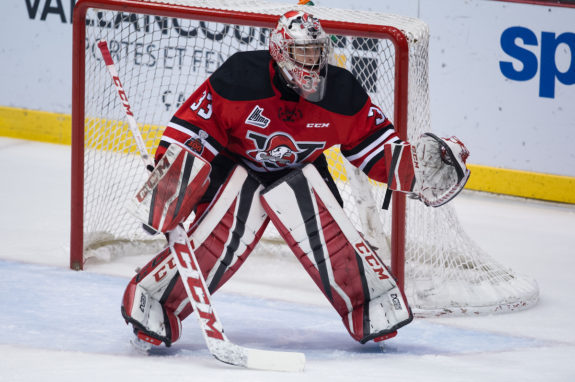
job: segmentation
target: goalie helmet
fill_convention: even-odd
[[[329,37],[324,31],[318,19],[310,14],[299,11],[290,11],[281,16],[276,27],[270,35],[270,53],[282,72],[289,86],[299,95],[312,102],[318,102],[324,97],[327,73],[327,63],[331,46]]]

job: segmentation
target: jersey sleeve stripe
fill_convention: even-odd
[[[190,132],[194,132],[194,137],[198,137],[198,135],[201,129],[189,122],[179,118],[173,117],[168,125],[168,126],[177,130],[184,133],[190,134]],[[202,140],[206,143],[209,143],[210,146],[218,152],[222,150],[223,146],[214,138],[208,135],[208,137]]]
[[[369,173],[375,164],[379,162],[384,156],[384,153],[383,146],[382,144],[381,148],[375,151],[371,154],[366,159],[361,165],[359,168],[366,174],[370,174]]]
[[[368,153],[384,143],[393,135],[396,135],[394,129],[390,128],[387,129],[379,130],[375,133],[371,135],[358,145],[350,150],[342,150],[342,154],[350,161],[356,160],[364,156]]]

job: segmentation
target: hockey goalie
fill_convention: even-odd
[[[343,201],[329,172],[323,151],[338,144],[344,157],[374,180],[387,183],[389,190],[406,193],[429,206],[437,207],[451,200],[464,186],[469,176],[466,166],[468,151],[457,138],[443,139],[427,132],[414,142],[400,141],[391,122],[370,98],[350,72],[329,64],[330,40],[316,17],[300,11],[290,11],[282,16],[270,36],[269,50],[236,53],[220,66],[184,103],[169,122],[155,154],[156,167],[136,197],[134,209],[149,231],[168,235],[194,212],[194,220],[187,233],[209,291],[213,293],[231,278],[246,260],[269,223],[274,225],[303,267],[340,316],[351,337],[360,342],[378,341],[394,336],[397,330],[410,322],[413,317],[403,292],[377,252],[353,226],[342,208]],[[181,321],[193,312],[169,246],[142,268],[130,282],[123,296],[121,313],[140,341],[169,346],[181,337]]]

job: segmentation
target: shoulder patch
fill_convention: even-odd
[[[246,124],[249,124],[258,127],[262,128],[266,128],[269,124],[271,120],[262,114],[263,110],[259,105],[256,105],[248,117],[245,121]]]

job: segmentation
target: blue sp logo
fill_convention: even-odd
[[[502,50],[513,58],[521,62],[522,66],[519,70],[515,69],[513,63],[508,61],[499,61],[501,73],[509,79],[517,81],[527,81],[533,78],[540,69],[539,84],[539,97],[554,98],[556,80],[565,85],[575,84],[575,33],[566,32],[558,35],[552,32],[541,32],[540,47],[540,57],[522,46],[539,46],[539,41],[537,35],[529,29],[521,26],[514,26],[503,31],[500,41]],[[562,45],[565,45],[570,53],[570,59],[566,70],[562,71],[557,67],[556,54]]]

